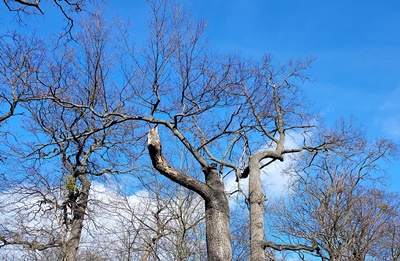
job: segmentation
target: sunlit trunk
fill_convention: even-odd
[[[265,255],[264,250],[262,246],[264,239],[264,212],[263,205],[264,207],[265,196],[262,192],[259,162],[257,158],[251,156],[249,163],[249,167],[250,171],[249,176],[249,191],[250,213],[250,239],[251,261],[265,261]]]

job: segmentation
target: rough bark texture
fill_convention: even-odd
[[[210,163],[210,167],[202,169],[206,176],[206,183],[212,188],[211,195],[206,198],[205,197],[206,235],[208,256],[209,260],[232,260],[230,230],[230,215],[229,204],[224,189],[224,183],[219,179],[219,175],[215,165]]]
[[[207,246],[208,260],[213,261],[228,261],[232,260],[231,242],[230,233],[230,214],[228,201],[224,189],[224,184],[220,179],[215,164],[210,164],[207,166],[203,166],[203,172],[206,179],[206,184],[200,181],[192,178],[177,170],[170,166],[162,154],[161,145],[158,134],[157,129],[154,128],[149,131],[148,138],[148,147],[150,156],[154,167],[163,175],[175,182],[199,194],[205,201],[206,238]]]
[[[250,241],[251,261],[265,261],[265,256],[263,244],[264,240],[264,212],[263,208],[265,199],[265,196],[262,192],[259,162],[261,161],[256,157],[251,157],[249,163],[249,168],[250,172],[249,177],[249,190],[250,212]]]
[[[90,188],[91,184],[84,173],[78,176],[81,183],[81,188],[80,192],[79,197],[73,210],[73,215],[70,234],[64,250],[65,256],[64,261],[74,261],[76,257],[81,237],[84,219],[85,217],[85,212],[87,208]]]

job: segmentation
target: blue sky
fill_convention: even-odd
[[[208,33],[213,44],[223,50],[237,50],[256,57],[264,53],[272,53],[277,61],[284,61],[291,58],[306,58],[311,56],[317,58],[309,72],[315,82],[306,86],[309,98],[329,122],[339,117],[355,116],[366,128],[370,138],[386,136],[400,144],[400,1],[343,1],[311,0],[306,1],[292,0],[275,1],[269,0],[200,0],[191,2],[192,10],[209,21]],[[390,168],[390,175],[393,181],[392,189],[400,192],[400,163],[398,159]]]
[[[194,15],[208,21],[208,28],[206,34],[210,39],[213,46],[222,52],[239,50],[242,54],[257,57],[270,52],[279,63],[291,59],[314,57],[315,61],[307,72],[315,82],[305,85],[310,100],[315,103],[315,109],[321,112],[327,121],[333,121],[339,117],[354,117],[367,128],[367,134],[371,139],[385,136],[400,144],[400,2],[394,0],[382,1],[310,0],[306,1],[294,0],[187,0],[183,2],[190,8]],[[116,12],[128,15],[132,20],[133,27],[141,27],[134,22],[143,21],[143,0],[133,4],[129,1],[115,1],[111,5]],[[392,180],[391,189],[400,192],[400,159],[389,166],[389,174]]]
[[[296,0],[184,0],[195,15],[208,20],[208,28],[206,32],[213,46],[222,52],[238,50],[243,54],[258,57],[265,53],[272,53],[277,61],[283,62],[288,59],[315,57],[316,60],[308,72],[316,82],[305,86],[310,100],[314,102],[317,110],[321,111],[329,122],[340,116],[346,117],[354,116],[366,127],[370,138],[385,136],[400,143],[400,2],[396,0],[379,1],[365,0],[350,1],[340,0],[335,1],[319,0],[300,1]],[[123,17],[130,17],[133,28],[147,28],[143,25],[145,14],[145,0],[135,1],[120,0],[112,2],[106,10]],[[400,159],[390,167],[390,175],[393,181],[392,189],[400,192]],[[57,13],[48,9],[44,18],[35,18],[33,22],[46,23],[46,30],[60,30],[49,25],[60,25],[54,22]],[[1,6],[0,27],[6,27],[11,15]]]
[[[203,0],[191,5],[204,17],[209,17],[209,33],[214,45],[224,49],[237,49],[255,56],[265,53],[272,53],[277,60],[284,61],[285,59],[312,56],[317,58],[310,71],[316,82],[309,87],[309,96],[327,117],[355,115],[377,135],[388,134],[400,141],[400,133],[395,134],[400,125],[400,118],[391,109],[396,109],[396,95],[400,99],[400,81],[398,76],[400,71],[400,4],[393,1],[387,1],[383,4],[376,1],[248,1],[241,0],[233,1],[209,1]],[[392,130],[383,124],[385,119],[381,117],[391,117],[389,121],[398,121]],[[395,103],[388,106],[389,102]]]

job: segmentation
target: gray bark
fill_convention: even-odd
[[[202,170],[206,176],[206,184],[212,188],[211,194],[205,198],[205,211],[207,247],[208,256],[209,260],[232,260],[230,229],[230,213],[228,200],[224,190],[224,183],[220,180],[218,172],[215,164],[210,164],[210,166]]]
[[[265,261],[265,256],[263,244],[264,240],[264,212],[263,205],[264,207],[265,196],[262,192],[259,162],[258,158],[254,156],[250,158],[249,165],[250,174],[249,175],[249,191],[250,213],[250,243],[251,261]]]
[[[158,134],[157,129],[154,128],[149,131],[148,138],[148,146],[149,152],[153,165],[161,174],[175,182],[199,194],[205,201],[206,238],[207,246],[208,260],[213,261],[228,261],[232,260],[231,242],[230,233],[230,213],[228,201],[224,189],[224,184],[220,179],[215,164],[203,165],[203,172],[205,176],[206,183],[190,177],[170,166],[162,154],[161,145]]]
[[[73,209],[73,216],[71,224],[71,229],[69,237],[66,243],[64,252],[65,254],[64,261],[74,261],[76,257],[81,237],[82,232],[83,224],[88,203],[89,194],[91,183],[87,178],[85,174],[82,174],[77,177],[81,183],[81,189],[79,193],[79,197]]]

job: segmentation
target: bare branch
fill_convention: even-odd
[[[158,133],[157,127],[150,129],[148,136],[148,148],[151,159],[154,167],[161,173],[173,181],[189,189],[194,191],[204,198],[207,199],[211,194],[211,190],[206,184],[202,182],[192,178],[177,170],[170,166],[166,160],[162,155],[161,144]]]
[[[288,250],[293,251],[298,251],[302,250],[303,251],[316,252],[318,256],[319,254],[320,256],[320,249],[316,241],[314,242],[312,246],[302,245],[301,244],[297,245],[292,245],[276,244],[272,242],[268,241],[264,241],[263,243],[263,247],[264,249],[271,248],[278,251]]]
[[[1,248],[8,245],[21,245],[31,250],[33,250],[42,251],[47,249],[61,246],[61,241],[54,241],[46,243],[40,243],[37,241],[31,241],[17,240],[9,239],[5,236],[0,235],[0,243],[1,241],[0,248]]]

